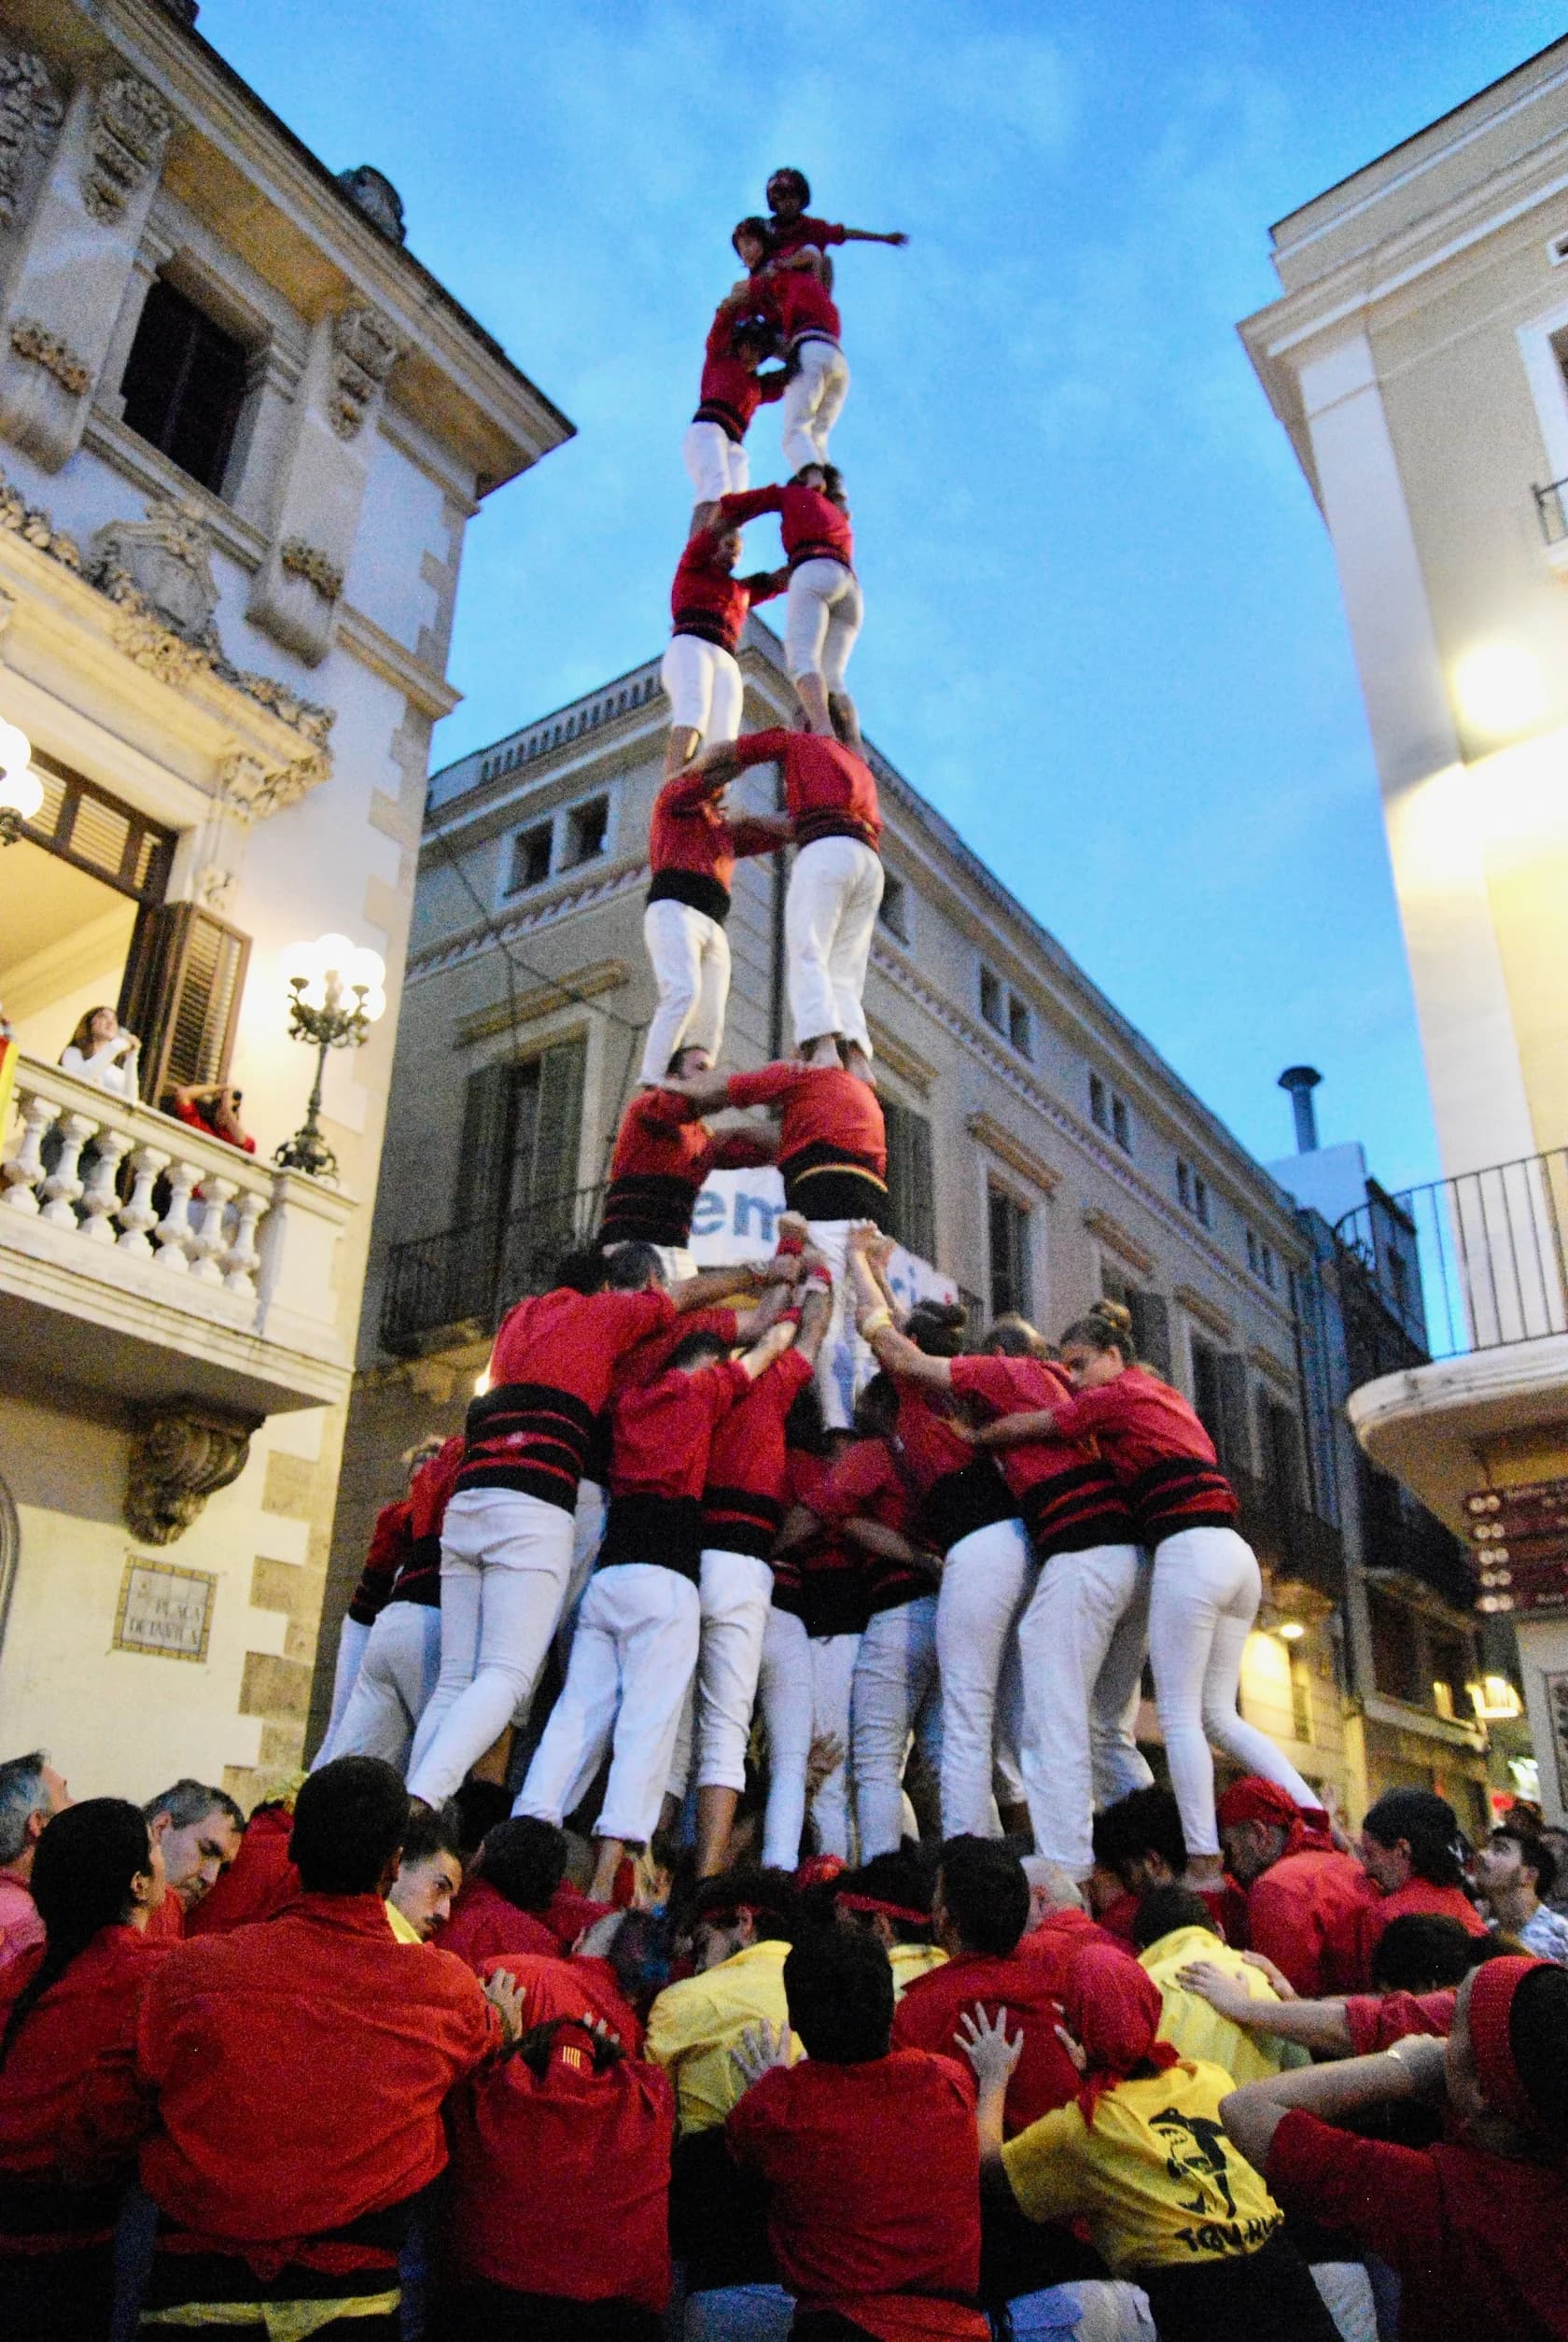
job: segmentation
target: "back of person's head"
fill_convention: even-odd
[[[811,2059],[817,2063],[859,2064],[888,2055],[894,2007],[893,1977],[887,1952],[875,1936],[854,1928],[833,1926],[810,1931],[792,1945],[784,1964],[783,1978],[791,2025]]]
[[[697,1329],[683,1336],[670,1353],[666,1361],[666,1371],[695,1372],[718,1363],[727,1355],[727,1346],[714,1332]]]
[[[866,1437],[889,1439],[896,1435],[899,1413],[899,1396],[897,1385],[888,1374],[878,1372],[870,1379],[857,1397],[854,1409],[855,1427]]]
[[[834,1907],[853,1919],[884,1917],[895,1941],[902,1942],[930,1942],[934,1878],[931,1864],[913,1844],[906,1844],[876,1856],[854,1872],[848,1872],[833,1882]]]
[[[673,1928],[665,1915],[629,1908],[606,1924],[606,1940],[598,1956],[608,1960],[623,1997],[639,2016],[645,2017],[652,2002],[671,1978]]]
[[[1459,1823],[1451,1805],[1434,1792],[1414,1788],[1394,1788],[1379,1798],[1365,1816],[1363,1830],[1388,1850],[1407,1843],[1412,1872],[1431,1885],[1463,1887]]]
[[[1150,1888],[1141,1897],[1133,1921],[1132,1935],[1137,1949],[1141,1952],[1176,1931],[1197,1928],[1219,1937],[1221,1931],[1204,1898],[1191,1890],[1171,1885]]]
[[[568,1848],[565,1831],[542,1818],[520,1815],[500,1822],[487,1832],[480,1851],[478,1869],[485,1880],[519,1910],[537,1915],[548,1907],[566,1875]]]
[[[591,1249],[576,1249],[567,1253],[558,1259],[552,1272],[553,1288],[571,1290],[586,1297],[605,1288],[609,1263],[609,1257],[601,1252]]]
[[[154,1860],[149,1825],[140,1810],[124,1799],[98,1798],[77,1803],[56,1815],[38,1841],[30,1885],[47,1935],[43,1959],[12,2005],[0,2043],[0,2065],[34,2006],[104,1928],[128,1921],[136,1904],[135,1882],[152,1877]]]
[[[453,1802],[460,1817],[461,1851],[466,1863],[473,1858],[487,1834],[509,1817],[513,1795],[502,1783],[477,1780],[471,1775],[455,1790]]]
[[[1488,2107],[1518,2126],[1533,2152],[1544,2144],[1555,2161],[1568,2152],[1568,1968],[1527,1955],[1495,1958],[1477,1968],[1462,1989],[1454,2022],[1454,2034],[1465,2038],[1475,2082]]]
[[[142,1811],[150,1823],[166,1816],[175,1830],[192,1828],[217,1810],[243,1832],[247,1821],[243,1809],[230,1794],[188,1775],[143,1804]]]
[[[735,1867],[698,1882],[691,1903],[692,1925],[724,1926],[743,1913],[749,1914],[754,1940],[793,1942],[801,1931],[799,1895],[793,1877],[788,1872],[747,1865]]]
[[[1459,1920],[1436,1914],[1408,1913],[1393,1918],[1382,1931],[1372,1953],[1369,1967],[1370,1983],[1375,1991],[1423,1994],[1457,1987],[1472,1965],[1471,1945],[1476,1941]]]
[[[462,1815],[454,1802],[435,1810],[411,1801],[401,1849],[401,1865],[410,1868],[442,1853],[462,1863]]]
[[[1187,1851],[1175,1798],[1169,1790],[1155,1785],[1131,1792],[1095,1816],[1091,1838],[1097,1861],[1121,1877],[1129,1864],[1141,1863],[1150,1853],[1158,1855],[1174,1876],[1181,1876],[1187,1868]]]
[[[1063,1911],[1085,1912],[1086,1904],[1082,1887],[1066,1866],[1047,1857],[1031,1855],[1022,1858],[1022,1867],[1030,1888],[1033,1907],[1038,1915]]]
[[[1019,1857],[999,1842],[963,1834],[945,1841],[941,1849],[937,1893],[947,1920],[969,1953],[1005,1957],[1015,1951],[1028,1926],[1031,1908],[1030,1891]]]
[[[1018,1312],[1006,1312],[997,1318],[982,1336],[979,1346],[982,1353],[1013,1357],[1044,1358],[1050,1354],[1050,1348],[1043,1336]]]
[[[390,1764],[371,1757],[349,1756],[334,1760],[307,1776],[296,1799],[289,1851],[306,1892],[343,1897],[376,1892],[403,1847],[411,1818],[410,1803],[402,1779]]]
[[[967,1311],[962,1303],[922,1298],[912,1308],[903,1329],[908,1339],[927,1355],[952,1359],[963,1353],[967,1325]]]
[[[1115,1351],[1126,1366],[1137,1363],[1131,1312],[1124,1304],[1104,1297],[1091,1305],[1090,1309],[1068,1326],[1061,1337],[1061,1346],[1079,1345],[1099,1352]]]
[[[821,1400],[815,1382],[803,1385],[791,1403],[785,1419],[786,1445],[813,1455],[820,1455],[825,1448],[826,1429]]]
[[[37,1750],[0,1763],[0,1867],[18,1861],[29,1843],[29,1824],[35,1816],[48,1812],[50,1802],[45,1776],[49,1760],[45,1751]]]
[[[666,1281],[663,1265],[655,1246],[637,1241],[621,1243],[608,1257],[606,1283],[608,1289],[616,1292],[639,1292],[651,1286],[663,1286]]]

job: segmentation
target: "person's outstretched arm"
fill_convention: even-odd
[[[1344,1998],[1275,2000],[1253,1998],[1240,1978],[1211,1962],[1198,1961],[1178,1972],[1177,1983],[1207,2002],[1217,2012],[1248,2032],[1264,2032],[1333,2057],[1347,2057],[1354,2047]]]
[[[843,241],[847,242],[869,242],[902,248],[909,244],[909,235],[904,231],[875,232],[846,227],[843,231]]]
[[[1322,2066],[1304,2067],[1245,2085],[1223,2098],[1219,2111],[1226,2133],[1249,2163],[1266,2175],[1269,2146],[1285,2113],[1299,2110],[1329,2123],[1381,2102],[1421,2100],[1438,2107],[1446,2102],[1446,2044],[1433,2037],[1412,2037],[1389,2051]]]

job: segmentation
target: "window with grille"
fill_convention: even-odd
[[[120,385],[125,424],[206,488],[221,495],[245,393],[250,359],[246,348],[161,277],[149,287]]]
[[[987,1219],[989,1248],[990,1304],[993,1318],[1013,1312],[1028,1317],[1032,1308],[1029,1210],[1006,1191],[993,1185],[987,1189]]]

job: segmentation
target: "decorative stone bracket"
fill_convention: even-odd
[[[238,1479],[248,1458],[250,1437],[260,1418],[237,1420],[191,1409],[161,1411],[147,1421],[131,1447],[124,1515],[128,1527],[143,1542],[162,1547],[176,1541],[199,1517],[209,1495]]]

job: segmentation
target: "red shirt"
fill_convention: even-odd
[[[979,2282],[980,2223],[975,2088],[969,2072],[948,2057],[897,2048],[884,2058],[849,2067],[811,2061],[769,2070],[735,2106],[725,2123],[730,2152],[737,2165],[759,2172],[769,2189],[769,2236],[781,2279],[804,2310],[833,2309],[877,2335],[893,2338],[920,2329],[900,2321],[897,2295],[973,2296]],[[985,2337],[989,2329],[977,2313],[970,2322],[955,2305],[944,2335]]]
[[[467,1879],[455,1898],[449,1917],[437,1930],[433,1942],[479,1974],[488,1962],[518,1956],[561,1958],[560,1942],[542,1916],[522,1911],[478,1872]]]
[[[727,495],[720,502],[719,528],[734,529],[768,512],[779,514],[781,539],[788,567],[791,570],[809,559],[833,559],[853,570],[854,536],[848,513],[820,491],[805,484],[791,482]]]
[[[361,1624],[371,1625],[391,1598],[392,1584],[408,1554],[411,1539],[409,1498],[405,1497],[383,1507],[378,1512],[361,1574],[348,1606],[347,1617]]]
[[[1344,2012],[1355,2056],[1383,2051],[1397,2040],[1413,2035],[1444,2038],[1451,2031],[1457,1991],[1449,1989],[1428,1994],[1415,1995],[1401,1991],[1385,1994],[1351,1995],[1344,1998]]]
[[[711,1434],[703,1499],[704,1547],[768,1559],[783,1518],[788,1483],[785,1423],[796,1395],[813,1378],[813,1367],[793,1347],[771,1367],[715,1425]]]
[[[880,838],[881,825],[875,779],[867,762],[833,736],[773,728],[743,736],[732,744],[731,752],[741,768],[776,761],[782,768],[787,811],[792,822],[797,845],[803,846],[828,835],[853,835],[875,849]]]
[[[440,1604],[441,1533],[446,1508],[466,1455],[466,1439],[460,1435],[450,1438],[416,1473],[409,1498],[409,1542],[391,1591],[391,1601],[412,1601],[436,1606]]]
[[[836,1531],[824,1525],[813,1537],[775,1560],[774,1606],[800,1618],[812,1638],[863,1632],[869,1615],[867,1558],[842,1539]],[[832,1468],[826,1460],[798,1448],[787,1451],[788,1501],[818,1513]]]
[[[813,216],[801,215],[791,226],[770,216],[770,252],[773,257],[788,257],[810,245],[822,252],[832,246],[844,245],[847,239],[845,227]]]
[[[481,2075],[455,2095],[448,2116],[452,2160],[445,2237],[455,2276],[532,2293],[587,2302],[624,2301],[661,2312],[669,2294],[668,2192],[675,2111],[673,2086],[662,2069],[628,2056],[595,2072],[592,2039],[574,2026],[556,2033],[542,2078],[519,2055]]]
[[[719,305],[706,341],[698,406],[693,420],[715,422],[735,443],[740,443],[760,404],[776,400],[782,395],[786,376],[782,371],[763,376],[743,361],[733,347],[735,325],[758,305],[756,295],[731,297]]]
[[[1404,1886],[1385,1896],[1373,1889],[1359,1901],[1347,1903],[1325,1943],[1323,1966],[1329,1991],[1363,1993],[1370,1988],[1372,1956],[1383,1931],[1393,1919],[1409,1913],[1453,1918],[1472,1936],[1484,1936],[1488,1931],[1484,1919],[1460,1888],[1437,1886],[1414,1876]]]
[[[1420,2151],[1355,2136],[1297,2110],[1287,2112],[1273,2134],[1267,2163],[1267,2185],[1284,2209],[1354,2239],[1390,2264],[1401,2278],[1400,2342],[1467,2342],[1488,2335],[1499,2342],[1561,2342],[1568,2333],[1568,2180],[1562,2166],[1519,2163],[1446,2141]]]
[[[1048,1438],[998,1450],[997,1462],[1017,1504],[1038,1558],[1106,1545],[1134,1543],[1138,1533],[1111,1468],[1089,1449],[1071,1441]],[[999,1416],[1036,1411],[1072,1397],[1066,1373],[1049,1362],[1007,1356],[973,1355],[951,1361],[952,1388],[960,1395],[977,1396]]]
[[[719,548],[735,526],[726,520],[725,525],[701,529],[690,539],[678,564],[671,588],[672,633],[695,635],[734,654],[751,606],[773,597],[782,589],[772,572],[758,572],[739,578],[716,559]]]
[[[1152,1548],[1181,1530],[1200,1525],[1234,1526],[1239,1508],[1235,1494],[1219,1466],[1213,1443],[1192,1407],[1179,1392],[1141,1367],[1124,1368],[1108,1383],[1051,1404],[1058,1432],[1067,1439],[1095,1438],[1128,1498],[1141,1542]]]
[[[133,2035],[141,1994],[165,1952],[130,1927],[112,1926],[102,1930],[41,1997],[20,2028],[0,2077],[0,2172],[54,2175],[68,2124],[83,2082],[102,2052],[124,2046]],[[41,1949],[9,1965],[0,1989],[0,2030],[4,2029],[14,2000],[35,1974],[43,1956]],[[111,2209],[104,2233],[114,2226]]]
[[[716,804],[712,781],[699,770],[686,772],[664,783],[655,799],[650,825],[649,854],[651,876],[648,901],[675,900],[684,902],[723,925],[727,916],[735,859],[779,851],[779,840],[763,822],[727,819]]]
[[[906,1536],[918,1494],[887,1441],[874,1437],[861,1440],[835,1463],[817,1488],[811,1508],[828,1528],[843,1532],[849,1521],[860,1517]],[[861,1548],[856,1548],[865,1581],[867,1612],[871,1615],[936,1592],[937,1578],[930,1572]]]
[[[638,1091],[628,1103],[619,1127],[599,1234],[600,1241],[639,1241],[667,1247],[684,1247],[690,1241],[692,1216],[699,1191],[712,1170],[747,1168],[767,1158],[767,1150],[743,1131],[717,1136],[710,1132],[692,1101],[674,1092],[655,1088]]]
[[[1009,2083],[1004,2110],[1004,2132],[1009,2138],[1076,2097],[1080,2079],[1055,2030],[1064,2021],[1054,1978],[1041,1961],[1015,1955],[1005,1958],[963,1952],[910,1983],[896,2008],[893,2026],[894,2045],[957,2058],[963,2054],[958,2039],[959,2020],[981,2003],[992,2020],[1000,2009],[1008,2012],[1010,2032],[1023,2029],[1023,2052]]]
[[[791,342],[809,337],[839,342],[842,330],[840,314],[826,285],[810,267],[767,270],[760,279],[753,280],[762,312],[775,320],[787,340]]]
[[[1249,1946],[1276,1962],[1301,1998],[1319,1998],[1331,1992],[1329,1956],[1331,1942],[1376,1895],[1365,1872],[1352,1858],[1330,1848],[1306,1848],[1285,1855],[1253,1882],[1247,1892]]]
[[[1081,1950],[1089,1943],[1109,1944],[1134,1956],[1129,1939],[1114,1935],[1082,1911],[1068,1908],[1052,1913],[1021,1939],[1013,1957],[1037,1967],[1052,1991],[1058,1993],[1067,1970]]]
[[[502,1970],[511,1975],[523,1996],[525,2029],[558,2016],[580,2016],[606,2024],[632,2056],[641,2053],[645,2028],[621,1992],[612,1965],[606,1959],[578,1956],[564,1956],[558,1952],[549,1956],[510,1953],[489,1958],[479,1970],[483,1978]]]
[[[293,1824],[292,1811],[283,1805],[265,1805],[253,1811],[235,1858],[190,1914],[183,1930],[189,1937],[228,1933],[234,1928],[270,1918],[300,1900],[300,1875],[288,1854]]]
[[[1015,1515],[1015,1505],[994,1458],[969,1446],[958,1434],[950,1419],[937,1409],[923,1385],[900,1380],[897,1438],[903,1461],[920,1495],[918,1522],[920,1538],[945,1556],[968,1535]]]
[[[174,1888],[168,1887],[160,1905],[149,1914],[146,1933],[147,1939],[156,1942],[168,1943],[182,1941],[186,1933],[186,1914],[182,1901]]]
[[[208,1136],[252,1155],[256,1153],[256,1142],[253,1136],[247,1134],[236,1140],[220,1130],[203,1115],[194,1103],[185,1101],[175,1101],[168,1110],[173,1117]]]
[[[653,1288],[637,1293],[605,1291],[588,1297],[563,1288],[516,1304],[503,1321],[493,1346],[489,1369],[491,1388],[468,1409],[466,1453],[454,1490],[510,1488],[570,1512],[575,1504],[577,1486],[595,1420],[608,1400],[615,1361],[644,1335],[673,1323],[677,1313],[667,1294]]]
[[[699,1576],[703,1536],[701,1499],[707,1478],[710,1439],[715,1425],[752,1386],[741,1365],[727,1360],[692,1373],[677,1367],[617,1398],[613,1411],[609,1508],[596,1569],[634,1564],[657,1564],[695,1581]]]
[[[780,1109],[779,1165],[790,1208],[818,1219],[856,1216],[856,1210],[826,1208],[836,1205],[857,1206],[861,1216],[875,1216],[886,1204],[887,1143],[885,1117],[874,1087],[836,1067],[809,1067],[789,1059],[729,1076],[727,1101],[733,1105],[775,1104]]]

